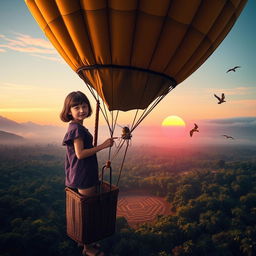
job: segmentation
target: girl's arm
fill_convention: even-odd
[[[84,143],[82,138],[81,137],[74,139],[74,145],[75,153],[78,159],[83,159],[93,155],[99,151],[100,151],[103,149],[110,147],[112,147],[114,138],[110,138],[106,140],[106,141],[99,145],[95,147],[88,149],[84,149]]]

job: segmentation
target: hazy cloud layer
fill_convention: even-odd
[[[184,145],[188,147],[194,145],[207,144],[240,145],[256,145],[256,117],[236,117],[236,118],[205,120],[198,120],[199,129],[199,133],[195,134],[192,138],[189,135],[190,125],[187,125],[183,133],[179,137],[173,136],[171,127],[167,132],[160,126],[140,126],[133,132],[132,145],[139,145],[143,144],[173,147],[174,146],[179,146]],[[48,125],[41,125],[29,122],[25,123],[18,123],[9,119],[0,116],[0,124],[1,130],[9,132],[14,132],[17,134],[29,139],[34,139],[43,142],[56,141],[61,142],[66,131],[67,127],[63,127]],[[109,136],[107,126],[99,126],[99,140],[103,141]],[[121,127],[117,127],[114,136],[121,137]],[[224,137],[224,133],[235,138],[234,140],[229,140]],[[87,127],[93,134],[93,127]]]
[[[227,141],[228,143],[241,144],[256,144],[256,117],[238,117],[234,118],[219,119],[209,120],[201,120],[200,124],[201,132],[202,132],[201,136],[210,139],[214,140],[217,142],[226,141],[226,138],[223,137],[223,135],[228,135],[233,137],[236,139],[231,141]]]
[[[237,117],[235,118],[217,119],[210,120],[206,120],[205,123],[213,124],[218,125],[223,125],[235,127],[256,127],[256,117]]]

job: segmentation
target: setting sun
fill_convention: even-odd
[[[185,123],[183,119],[177,116],[173,115],[167,117],[163,120],[162,125],[162,126],[166,127],[167,126],[185,126]]]
[[[163,134],[166,141],[170,139],[172,144],[176,143],[180,143],[183,141],[185,134],[185,127],[186,125],[183,119],[178,116],[174,115],[172,115],[167,117],[163,120],[161,125]]]

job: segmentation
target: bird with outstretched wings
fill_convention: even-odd
[[[225,99],[225,95],[223,92],[221,95],[221,98],[215,94],[214,93],[214,97],[215,97],[219,100],[218,104],[222,104],[222,103],[226,102]]]
[[[195,122],[194,124],[194,128],[190,130],[190,137],[192,137],[194,132],[199,132],[198,127],[198,126]]]
[[[227,73],[231,71],[236,72],[237,67],[238,68],[241,68],[241,66],[236,66],[234,67],[229,69],[225,72]]]
[[[221,135],[227,138],[228,139],[233,139],[233,140],[235,139],[231,136],[227,135]]]

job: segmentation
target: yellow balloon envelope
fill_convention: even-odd
[[[97,93],[107,105],[110,110],[120,110],[125,111],[133,109],[145,109],[156,99],[166,94],[173,88],[200,67],[219,45],[231,29],[246,4],[246,0],[119,0],[24,0],[41,28],[57,50],[69,65],[91,88],[95,89]]]

